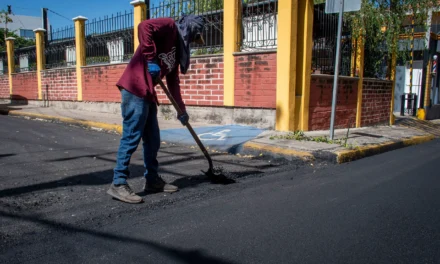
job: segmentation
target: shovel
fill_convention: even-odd
[[[212,183],[219,184],[229,184],[236,182],[232,179],[228,178],[224,175],[223,175],[219,169],[214,169],[212,160],[208,152],[195,132],[189,122],[187,122],[186,126],[192,136],[201,150],[208,161],[209,167],[206,172],[202,170],[203,173],[209,178]],[[179,116],[183,114],[183,112],[180,108],[171,94],[168,89],[160,78],[156,78],[157,81],[176,110]]]

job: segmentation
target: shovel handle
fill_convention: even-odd
[[[213,165],[212,160],[208,152],[193,129],[189,122],[187,122],[186,126],[190,133],[205,156],[208,161],[210,170],[213,170]],[[157,78],[157,81],[163,90],[174,107],[179,115],[183,114],[183,112],[171,94],[168,89],[160,78]]]

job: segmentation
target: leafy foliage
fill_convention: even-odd
[[[437,7],[437,1],[433,0],[362,0],[362,6],[360,12],[353,12],[344,14],[351,24],[352,28],[353,38],[358,38],[365,35],[363,39],[365,46],[365,62],[366,76],[375,77],[376,73],[381,71],[383,59],[390,59],[393,53],[397,54],[400,60],[405,61],[408,57],[408,52],[403,51],[399,51],[399,45],[398,40],[400,34],[411,34],[411,23],[414,19],[414,24],[426,32],[426,23],[430,9]],[[325,2],[325,0],[315,0],[315,4]]]
[[[11,37],[15,38],[14,42],[14,46],[15,48],[19,48],[33,46],[35,45],[35,41],[30,39],[27,39],[20,37],[14,33],[9,31],[7,33],[7,37]],[[5,40],[4,38],[0,38],[0,52],[4,52],[6,49],[6,45]],[[3,36],[4,34],[4,29],[0,29],[0,36]]]
[[[25,39],[8,30],[5,31],[5,29],[1,27],[0,32],[0,36],[4,36],[0,38],[0,52],[4,52],[6,49],[6,44],[5,39],[9,37],[11,37],[15,38],[14,44],[15,48],[18,48],[32,46],[36,43],[32,40]],[[9,16],[7,11],[3,10],[1,11],[0,12],[0,23],[10,23],[14,21],[9,17]]]
[[[192,1],[170,0],[162,1],[158,7],[153,7],[152,17],[170,17],[177,18],[184,14],[200,14],[205,13],[211,11],[219,10],[223,9],[223,0],[204,0]]]

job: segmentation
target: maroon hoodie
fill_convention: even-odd
[[[153,102],[158,103],[154,87],[158,84],[153,81],[151,76],[148,72],[148,68],[147,61],[157,60],[158,64],[161,69],[160,79],[166,76],[166,81],[170,92],[182,110],[185,111],[185,105],[182,99],[180,91],[180,82],[178,70],[179,61],[178,56],[178,30],[174,20],[169,18],[159,18],[142,21],[139,25],[138,28],[139,41],[140,43],[136,51],[121,77],[116,85],[132,93],[137,96]]]

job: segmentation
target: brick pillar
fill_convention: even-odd
[[[357,39],[356,52],[356,71],[358,75],[359,79],[358,84],[357,105],[356,120],[356,126],[357,128],[361,127],[362,111],[363,90],[364,68],[364,53],[365,55],[364,48],[364,41],[362,36],[361,36]]]
[[[15,38],[11,37],[7,38],[6,39],[7,52],[8,68],[9,82],[10,90],[10,94],[11,96],[13,92],[12,75],[15,71],[15,65],[14,42]]]
[[[233,0],[224,0],[224,17],[229,19],[224,19],[223,31],[226,34],[223,34],[224,46],[224,106],[234,106],[235,104],[234,100],[235,82],[235,66],[233,53],[240,50],[239,43],[241,26],[240,28],[242,10],[241,5],[241,1]]]
[[[139,45],[138,30],[138,25],[143,21],[146,19],[146,5],[144,0],[136,0],[129,3],[134,6],[134,51],[136,51],[136,50]]]
[[[312,34],[313,20],[313,6],[314,2],[311,0],[284,0],[279,2],[278,11],[278,38],[277,61],[277,81],[276,104],[276,129],[281,131],[308,130],[311,69]]]
[[[309,105],[310,97],[311,75],[311,66],[313,41],[312,34],[313,32],[314,0],[298,0],[298,23],[299,21],[297,32],[298,35],[297,40],[297,80],[295,90],[295,94],[299,104],[295,104],[295,111],[298,112],[296,109],[299,108],[298,124],[297,122],[296,128],[304,131],[308,131],[309,121]]]
[[[38,99],[41,100],[42,98],[42,86],[41,71],[44,70],[45,66],[44,50],[45,48],[44,38],[44,34],[47,30],[40,28],[34,30],[36,37],[36,54],[37,70],[38,90]]]
[[[394,125],[395,123],[394,109],[394,105],[395,99],[394,101],[395,94],[396,76],[397,56],[396,52],[393,52],[391,62],[391,79],[393,83],[392,84],[391,96],[390,100],[391,100],[389,123],[390,125]]]
[[[73,20],[75,24],[75,33],[76,55],[76,63],[77,83],[77,87],[78,101],[82,101],[83,97],[82,88],[82,74],[81,67],[86,65],[86,52],[85,47],[86,49],[85,40],[85,22],[87,18],[80,16],[77,17],[73,19]]]

